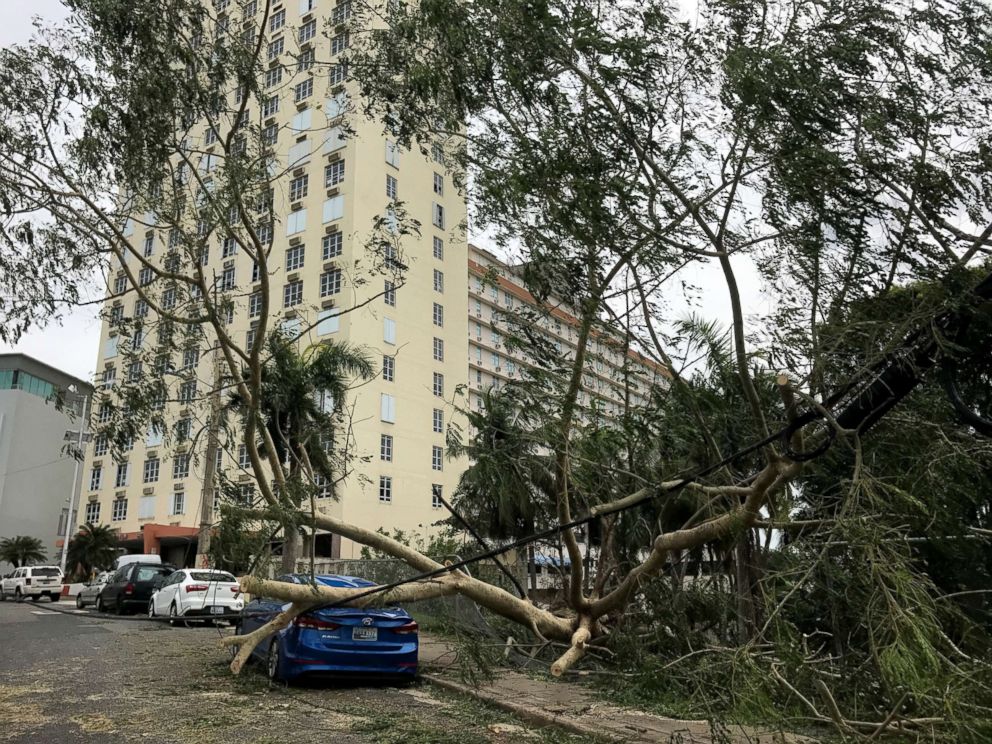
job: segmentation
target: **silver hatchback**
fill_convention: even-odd
[[[102,572],[91,582],[84,585],[83,589],[78,592],[76,596],[76,607],[81,609],[88,605],[95,605],[99,594],[112,575],[112,572]]]

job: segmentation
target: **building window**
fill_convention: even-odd
[[[139,519],[149,519],[155,517],[155,499],[154,495],[149,495],[145,496],[142,496],[139,501]]]
[[[260,291],[250,294],[248,304],[249,317],[252,318],[258,317],[261,313],[262,305],[262,295]]]
[[[445,225],[445,220],[444,207],[436,203],[432,204],[432,222],[434,226],[440,229],[444,229]]]
[[[290,190],[289,195],[290,201],[297,201],[308,195],[308,175],[302,175],[291,180],[290,185]]]
[[[335,26],[341,24],[347,21],[351,16],[352,7],[351,0],[340,0],[333,9],[332,14],[332,22]]]
[[[293,281],[284,285],[284,308],[292,307],[301,303],[303,296],[303,281]]]
[[[238,450],[238,464],[241,469],[247,469],[250,465],[250,460],[247,447],[245,444],[240,444]]]
[[[436,269],[433,272],[433,287],[436,292],[443,293],[444,289],[444,281],[443,272]]]
[[[380,476],[379,483],[379,501],[385,503],[390,503],[392,500],[392,478],[388,476]]]
[[[433,394],[437,397],[444,397],[444,378],[443,374],[434,372],[433,375]]]
[[[322,260],[327,260],[341,255],[343,244],[343,234],[340,232],[333,232],[322,237]]]
[[[387,139],[385,143],[385,159],[387,164],[397,168],[399,167],[399,150],[396,143]]]
[[[89,489],[93,491],[98,490],[102,487],[102,466],[94,465],[91,470],[91,473]]]
[[[181,480],[186,478],[189,476],[190,468],[190,456],[186,453],[176,453],[173,458],[173,480]]]
[[[269,29],[270,33],[276,31],[284,26],[286,21],[286,13],[285,9],[280,9],[272,14],[269,19]]]
[[[222,291],[230,291],[234,289],[235,285],[235,266],[231,266],[224,269],[221,276],[219,289]]]
[[[384,293],[383,298],[386,305],[396,307],[396,290],[394,282],[386,280],[384,283]]]
[[[396,323],[394,319],[388,318],[384,318],[383,329],[383,339],[385,343],[392,344],[396,344]]]
[[[129,463],[125,461],[117,464],[117,468],[115,478],[115,488],[122,488],[128,486]]]
[[[344,181],[345,171],[345,161],[341,160],[328,164],[325,168],[325,186],[329,188],[338,185]]]
[[[445,156],[443,146],[439,143],[434,143],[432,146],[432,157],[434,161],[440,164],[444,164],[445,160]]]
[[[395,423],[395,398],[391,395],[383,393],[381,396],[381,421],[389,423]]]
[[[320,473],[314,473],[314,485],[316,489],[315,496],[317,498],[329,498],[332,494],[331,482],[328,477]]]
[[[389,382],[393,382],[395,378],[395,356],[384,355],[383,357],[382,372],[383,380]]]
[[[438,509],[442,507],[442,486],[439,484],[432,484],[432,508]]]
[[[444,187],[443,176],[437,173],[433,173],[433,185],[434,193],[442,197],[444,192]]]
[[[139,278],[138,276],[140,286],[145,286],[149,284],[153,281],[153,270],[149,267],[144,267],[139,270]]]
[[[444,421],[443,409],[433,409],[432,426],[433,433],[443,433]]]
[[[344,63],[339,63],[330,66],[328,73],[329,83],[331,87],[344,83],[347,77],[347,65]]]
[[[388,199],[395,201],[398,197],[398,180],[393,176],[387,173],[386,178],[386,195]]]
[[[311,49],[307,49],[299,54],[297,57],[297,72],[301,73],[312,68],[315,62],[315,50]]]
[[[127,279],[125,275],[122,275],[115,278],[113,290],[115,295],[121,295],[125,293],[127,288]]]
[[[294,90],[296,103],[303,101],[311,96],[313,91],[313,78],[309,78],[296,85]]]
[[[438,237],[433,237],[433,255],[435,259],[443,260],[444,256],[444,248],[442,239]]]
[[[127,498],[117,498],[113,501],[112,508],[112,521],[124,521],[127,516]]]
[[[380,451],[380,459],[383,461],[391,462],[393,458],[393,438],[391,435],[383,434],[381,436]]]
[[[128,368],[128,378],[129,382],[135,382],[140,380],[142,376],[142,361],[135,361],[130,364]]]
[[[443,471],[443,448],[436,445],[432,447],[432,469],[436,471]]]
[[[444,342],[442,338],[433,337],[433,357],[435,361],[444,361]]]
[[[281,83],[282,77],[282,67],[279,66],[266,70],[264,83],[265,87],[272,87]]]
[[[284,50],[284,38],[281,37],[270,42],[267,49],[267,56],[270,61],[282,54]]]
[[[149,307],[148,302],[142,299],[140,299],[135,302],[134,309],[134,314],[135,318],[142,318],[147,316]]]
[[[143,254],[145,257],[149,257],[153,254],[154,246],[154,233],[148,232],[145,236],[143,246]]]
[[[101,456],[106,455],[109,450],[109,440],[107,434],[98,434],[94,441],[94,456],[98,457]]]
[[[301,244],[287,249],[286,254],[286,271],[291,272],[302,268],[304,264],[304,259],[305,247]]]
[[[223,239],[222,244],[222,258],[226,258],[234,255],[237,251],[237,244],[234,237],[228,237]]]
[[[192,403],[195,399],[197,395],[197,380],[189,380],[180,384],[179,389],[179,402],[186,404]]]
[[[304,43],[315,37],[316,33],[316,21],[315,19],[308,22],[299,28],[298,37],[299,43]]]
[[[160,468],[160,462],[158,458],[151,458],[144,461],[143,472],[143,483],[152,483],[158,481]]]
[[[90,502],[86,504],[85,513],[85,521],[89,524],[98,524],[100,517],[100,502]]]
[[[263,119],[274,116],[279,110],[279,95],[273,95],[265,100],[262,105],[261,114]]]
[[[185,495],[183,491],[173,492],[170,515],[181,515],[185,513]]]
[[[443,306],[437,303],[433,303],[433,324],[439,327],[443,327],[444,323],[444,319]]]
[[[340,53],[347,49],[350,42],[348,32],[342,32],[331,38],[331,54],[335,55]]]
[[[320,279],[320,296],[325,297],[339,293],[342,286],[342,272],[337,269],[332,269],[321,274]]]

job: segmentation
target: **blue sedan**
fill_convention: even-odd
[[[297,617],[290,626],[272,635],[254,649],[253,656],[265,661],[269,678],[278,681],[291,681],[305,675],[318,676],[389,676],[412,679],[417,671],[419,643],[418,625],[407,612],[398,608],[362,609],[344,608],[317,608]],[[260,596],[246,605],[239,623],[239,632],[248,633],[268,622],[290,605],[280,600]],[[376,586],[373,582],[354,577],[335,575],[315,576],[317,583],[330,587],[361,588]],[[300,584],[309,584],[309,575],[294,575],[279,576],[278,580]]]

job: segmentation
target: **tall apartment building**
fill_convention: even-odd
[[[273,305],[269,321],[300,337],[301,350],[333,338],[367,349],[380,371],[376,379],[353,390],[348,398],[356,453],[370,458],[353,460],[354,471],[334,501],[323,488],[318,508],[365,528],[419,530],[443,517],[436,495],[452,492],[465,465],[445,458],[445,428],[456,414],[452,402],[456,388],[467,383],[467,245],[460,231],[466,219],[466,205],[443,165],[443,152],[435,145],[426,157],[416,150],[402,151],[382,133],[381,124],[363,119],[349,98],[352,88],[342,65],[333,63],[349,46],[350,3],[330,0],[286,0],[274,3],[266,27],[258,28],[259,3],[213,2],[228,33],[264,33],[264,98],[246,112],[274,153],[273,215],[270,278]],[[122,546],[133,552],[162,552],[168,560],[189,563],[200,521],[204,436],[172,447],[159,431],[149,430],[118,463],[105,436],[97,436],[86,457],[82,500],[86,520],[119,528]],[[228,329],[235,339],[251,345],[260,312],[257,268],[232,239],[217,235],[204,248],[205,265],[236,298]],[[169,426],[193,431],[206,417],[205,393],[214,379],[213,355],[194,348],[170,363],[187,376],[171,380],[165,415]],[[136,373],[125,368],[115,317],[152,316],[118,271],[112,278],[97,362],[97,381],[112,400],[115,382]],[[386,215],[396,199],[422,225],[421,234],[401,238],[401,259],[406,269],[401,287],[367,271],[366,239],[377,216]],[[166,256],[174,240],[150,212],[132,217],[124,231],[145,256]],[[208,182],[216,166],[218,133],[202,123],[193,125],[191,145],[202,151],[197,174]],[[231,480],[251,483],[245,452],[234,445],[218,454],[218,464]],[[325,556],[356,557],[357,546],[334,538],[320,542]],[[228,103],[235,108],[241,92],[232,90]],[[97,412],[95,426],[110,416]],[[343,312],[381,294],[357,310]]]
[[[469,314],[468,318],[470,406],[477,411],[483,404],[483,392],[521,378],[522,372],[531,362],[523,351],[506,344],[507,334],[514,332],[511,317],[519,309],[537,310],[530,316],[539,318],[540,333],[566,358],[574,358],[578,337],[579,322],[568,303],[553,298],[541,305],[525,288],[520,267],[509,265],[490,252],[475,246],[469,246]],[[617,328],[601,327],[594,330],[587,348],[587,361],[578,402],[587,417],[597,416],[607,420],[620,414],[626,407],[635,408],[647,405],[652,387],[667,387],[669,375],[664,367],[631,348]]]
[[[70,499],[75,500],[78,507],[79,482],[73,457],[65,449],[67,431],[79,430],[81,413],[93,389],[89,384],[24,354],[0,354],[0,539],[23,535],[38,538],[43,541],[49,560],[58,563],[62,538],[70,529]],[[58,410],[54,400],[62,396],[63,410]],[[6,573],[6,566],[0,562],[0,573]],[[77,418],[70,418],[69,411],[75,411]]]

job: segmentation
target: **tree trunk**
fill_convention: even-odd
[[[299,532],[294,524],[291,528],[286,528],[282,553],[281,570],[284,574],[297,572],[297,563],[300,552],[300,545],[301,541]]]

